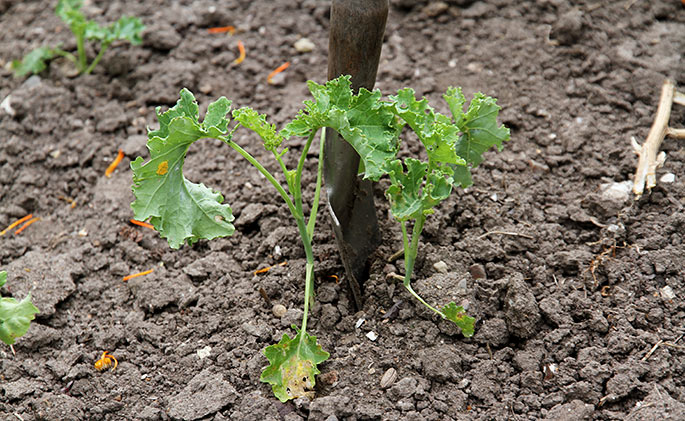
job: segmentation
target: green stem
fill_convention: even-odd
[[[76,56],[66,51],[62,50],[59,48],[54,48],[52,51],[57,55],[58,55],[67,59],[72,62],[72,63],[78,67],[78,64]]]
[[[304,312],[301,327],[301,331],[302,333],[301,338],[304,338],[305,336],[307,324],[307,319],[309,308],[309,301],[313,291],[314,286],[313,271],[314,266],[314,262],[307,260],[306,267],[305,296],[304,303]]]
[[[406,227],[402,223],[403,236],[405,251],[405,276],[404,283],[405,287],[410,286],[411,279],[418,251],[419,240],[426,218],[426,216],[422,214],[415,222],[412,232],[411,241],[408,246],[407,233]]]
[[[96,57],[90,65],[84,72],[86,74],[90,74],[95,67],[97,65],[104,55],[105,51],[106,51],[110,44],[105,42]]]
[[[286,203],[292,215],[297,219],[297,210],[288,194],[278,181],[273,176],[269,171],[250,154],[241,147],[238,144],[231,140],[221,139],[234,149],[257,169],[261,174],[265,176],[270,183],[274,186]]]
[[[320,142],[317,175],[315,192],[312,207],[307,226],[307,233],[310,238],[313,238],[313,234],[316,222],[316,221],[320,199],[320,195],[323,177],[323,157],[325,141],[325,136],[326,130],[321,130]]]
[[[302,326],[303,338],[306,331],[307,316],[309,308],[309,301],[312,295],[314,285],[313,274],[314,259],[311,238],[308,233],[301,207],[301,199],[299,207],[295,205],[288,194],[283,187],[264,166],[260,163],[250,154],[232,140],[221,139],[235,150],[256,168],[260,173],[264,175],[267,179],[276,189],[286,203],[292,215],[296,221],[305,251],[306,260],[305,302]]]
[[[83,72],[87,66],[87,59],[85,51],[84,42],[84,35],[82,34],[79,36],[77,36],[77,41],[78,61],[78,65],[79,71]]]
[[[418,295],[413,289],[410,284],[404,284],[405,288],[419,301],[427,307],[439,315],[443,318],[447,317],[439,310],[435,308],[429,304]]]
[[[309,136],[307,140],[306,144],[301,154],[297,167],[295,171],[295,177],[292,181],[292,186],[289,185],[293,196],[293,200],[297,209],[300,215],[304,215],[302,204],[302,197],[301,178],[305,160],[312,143],[315,135],[315,131],[312,131]],[[286,172],[286,178],[288,175]],[[305,230],[305,235],[307,232]]]

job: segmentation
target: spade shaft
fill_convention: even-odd
[[[370,181],[361,179],[358,175],[360,157],[353,148],[331,129],[327,129],[324,153],[324,173],[329,209],[338,245],[355,305],[358,310],[362,308],[361,285],[368,275],[367,260],[380,243],[380,236],[373,198],[373,187]],[[376,78],[388,11],[388,0],[332,0],[329,51],[328,80],[333,79],[341,75],[351,75],[352,88],[356,92],[362,87],[372,91]]]

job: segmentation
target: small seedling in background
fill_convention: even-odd
[[[134,45],[142,44],[141,32],[145,28],[140,19],[136,17],[122,17],[111,25],[105,27],[101,26],[95,21],[87,20],[81,11],[82,0],[60,0],[56,7],[55,12],[69,27],[76,39],[77,49],[77,56],[58,47],[53,48],[44,46],[37,48],[26,55],[23,60],[14,60],[11,65],[16,77],[20,77],[30,73],[37,74],[46,69],[48,61],[60,56],[66,58],[74,64],[79,73],[89,74],[99,62],[110,45],[116,40],[125,40]],[[100,42],[99,50],[94,60],[89,64],[86,57],[85,46],[85,40]]]
[[[29,293],[24,299],[18,302],[13,298],[4,297],[0,298],[0,338],[5,344],[10,345],[14,344],[16,339],[24,335],[28,330],[31,322],[39,311],[33,304]],[[7,282],[7,271],[0,271],[0,288]]]

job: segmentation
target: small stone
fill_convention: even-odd
[[[12,108],[11,103],[11,95],[9,95],[5,97],[5,98],[0,104],[0,109],[1,109],[11,116],[15,116],[16,115],[16,111]]]
[[[397,371],[393,368],[392,367],[387,370],[386,371],[381,378],[380,383],[381,390],[382,389],[386,389],[391,386],[396,381],[397,377]]]
[[[667,285],[660,289],[660,294],[663,299],[667,300],[671,300],[675,298],[676,296],[673,290],[670,286]]]
[[[429,17],[435,17],[447,11],[449,8],[448,4],[442,1],[430,2],[423,10],[423,13]]]
[[[366,335],[366,336],[369,340],[374,341],[378,338],[378,335],[373,331],[369,331]]]
[[[632,181],[623,181],[625,182],[611,183],[605,183],[600,185],[601,194],[603,199],[610,201],[624,202],[628,200],[630,196],[630,192],[632,188]]]
[[[439,261],[433,264],[434,269],[440,273],[446,274],[447,272],[448,274],[448,268],[447,264],[443,261]]]
[[[673,183],[675,180],[675,174],[671,173],[666,173],[660,178],[660,182],[663,183]]]
[[[473,278],[474,279],[485,279],[486,277],[486,273],[484,268],[483,265],[479,264],[474,264],[469,267],[469,272]]]
[[[197,350],[197,355],[200,360],[201,360],[207,357],[211,354],[211,347],[209,346],[204,346],[206,347]]]
[[[316,46],[312,41],[307,38],[301,38],[295,42],[294,47],[298,52],[305,53],[313,51],[313,50]]]
[[[287,309],[284,305],[280,304],[275,304],[272,308],[272,312],[276,317],[280,318],[284,316],[287,312]]]

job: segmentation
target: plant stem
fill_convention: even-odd
[[[314,285],[313,272],[314,262],[307,260],[306,267],[305,294],[304,303],[304,312],[301,326],[302,338],[305,337],[306,330],[307,324],[307,319],[309,308],[309,301],[312,294],[313,289]]]
[[[87,59],[85,51],[84,42],[84,36],[82,33],[79,37],[77,34],[77,41],[78,61],[78,65],[79,71],[83,72],[87,66]]]
[[[405,275],[404,284],[407,288],[410,284],[415,262],[417,256],[419,239],[425,222],[426,216],[422,214],[415,222],[412,232],[411,241],[408,245],[407,231],[403,221],[402,226],[403,236],[405,251]]]
[[[307,233],[310,238],[313,238],[313,236],[320,199],[320,195],[322,183],[323,165],[323,157],[326,133],[326,131],[322,130],[320,138],[320,144],[319,151],[317,175],[315,192],[307,226]]]
[[[439,315],[443,318],[445,318],[445,315],[439,310],[435,308],[429,304],[418,295],[413,289],[410,284],[404,284],[405,288],[419,301],[427,307]]]
[[[225,142],[241,155],[271,182],[286,203],[292,215],[296,221],[305,251],[306,259],[306,271],[304,311],[301,331],[303,332],[302,339],[306,330],[307,317],[309,308],[309,301],[312,295],[314,285],[313,274],[314,260],[311,240],[312,238],[305,223],[301,202],[301,193],[298,198],[297,192],[301,191],[301,187],[299,183],[301,172],[297,177],[297,183],[293,187],[297,191],[292,193],[296,198],[295,204],[283,187],[264,166],[259,163],[255,158],[232,140],[221,139]],[[311,139],[306,145],[311,145]]]
[[[110,44],[108,43],[104,43],[106,44],[103,44],[99,52],[96,57],[93,61],[84,72],[86,74],[90,74],[96,65],[97,65],[104,55],[105,51],[106,51]]]
[[[286,203],[292,215],[297,218],[297,210],[288,194],[278,181],[273,176],[269,171],[250,154],[241,147],[238,144],[231,140],[221,139],[234,149],[257,169],[261,174],[265,176],[270,183],[274,186]]]

